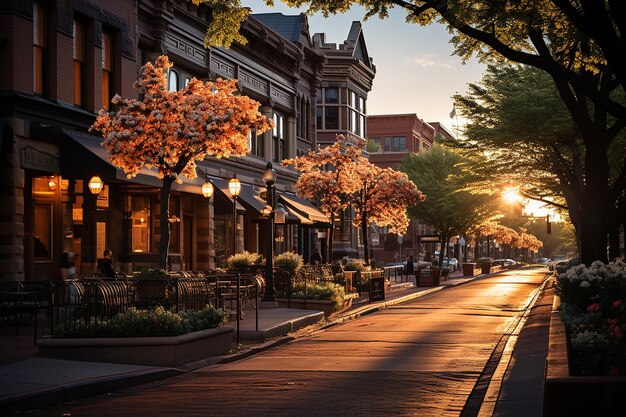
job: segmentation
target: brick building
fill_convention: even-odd
[[[87,132],[98,110],[109,103],[113,95],[134,96],[132,86],[142,64],[166,53],[175,64],[167,76],[170,89],[182,89],[188,78],[213,79],[217,77],[238,78],[241,91],[261,102],[263,113],[275,121],[276,128],[261,135],[251,135],[249,155],[221,160],[208,158],[199,165],[199,178],[174,185],[170,209],[181,221],[172,225],[169,264],[172,269],[203,270],[222,266],[234,247],[264,253],[267,224],[262,218],[264,184],[261,178],[268,162],[274,162],[279,200],[288,208],[290,222],[277,228],[276,251],[297,250],[307,258],[314,246],[323,245],[322,231],[327,219],[313,204],[294,195],[295,171],[279,166],[280,160],[300,154],[317,145],[316,102],[324,81],[325,52],[312,41],[305,15],[289,16],[291,33],[264,23],[266,15],[251,16],[241,29],[250,42],[246,46],[234,45],[230,50],[203,47],[204,34],[212,9],[177,0],[156,1],[94,0],[21,1],[13,0],[0,3],[0,58],[4,62],[0,74],[0,279],[37,280],[56,279],[59,259],[64,251],[76,252],[80,274],[92,274],[104,248],[112,248],[117,269],[128,270],[155,265],[159,235],[158,196],[160,185],[155,172],[145,169],[131,181],[109,162],[98,137]],[[227,190],[227,182],[235,173],[242,182],[242,192],[236,207],[236,224],[233,224],[233,203]],[[216,194],[209,202],[200,195],[206,174],[215,184]],[[103,191],[96,196],[89,191],[88,181],[98,175],[104,182]]]
[[[414,114],[393,114],[389,115],[367,115],[368,126],[367,133],[368,137],[378,144],[381,152],[371,153],[369,157],[370,162],[382,168],[390,167],[396,170],[409,152],[417,153],[429,149],[436,140],[444,140],[454,137],[444,126],[437,122],[426,122]],[[436,249],[434,243],[425,243],[426,236],[430,237],[434,234],[431,228],[417,219],[411,219],[407,233],[402,239],[402,245],[399,244],[397,235],[388,233],[386,228],[378,228],[379,244],[373,247],[373,251],[376,255],[376,260],[384,262],[394,262],[396,253],[402,253],[403,257],[409,254],[416,260],[423,258],[429,260]]]

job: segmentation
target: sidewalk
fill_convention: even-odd
[[[259,310],[259,331],[256,331],[256,319],[254,311],[248,311],[240,325],[241,348],[237,352],[223,356],[211,357],[199,362],[188,364],[180,369],[176,368],[70,361],[38,357],[36,348],[33,344],[33,332],[26,327],[20,336],[10,335],[6,327],[1,334],[2,348],[0,352],[0,409],[30,409],[70,401],[164,378],[179,374],[211,364],[235,361],[294,339],[300,335],[324,328],[438,291],[485,276],[463,277],[461,272],[455,272],[438,287],[414,287],[414,282],[392,283],[392,290],[387,292],[384,301],[368,303],[367,293],[354,300],[349,307],[324,319],[323,312],[281,308]]]

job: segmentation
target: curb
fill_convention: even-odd
[[[96,379],[90,379],[37,390],[28,393],[6,398],[0,401],[0,407],[5,411],[28,410],[33,410],[39,407],[57,405],[87,397],[99,395],[116,390],[147,383],[179,375],[185,372],[184,370],[175,368],[167,368],[154,371],[147,370],[143,371],[137,371],[130,374],[123,374],[103,377]]]

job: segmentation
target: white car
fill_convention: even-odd
[[[516,261],[512,259],[497,259],[493,261],[493,265],[499,265],[505,267],[516,265]]]
[[[460,269],[459,263],[457,259],[455,258],[444,258],[443,261],[443,267],[447,267],[454,272],[455,271]]]

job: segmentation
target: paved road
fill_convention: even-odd
[[[546,270],[528,270],[509,272],[449,289],[315,333],[252,357],[229,364],[208,367],[174,378],[47,410],[39,415],[69,416],[408,416],[473,416],[480,405],[480,393],[487,383],[481,375],[485,368],[494,368],[497,363],[497,352],[503,348],[509,332],[516,326],[533,293],[541,284]]]

